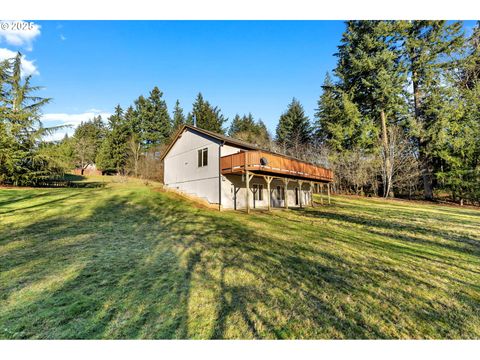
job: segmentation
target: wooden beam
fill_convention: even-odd
[[[302,207],[302,202],[303,204],[302,198],[303,196],[302,191],[302,187],[303,181],[301,180],[297,180],[297,181],[299,185],[299,205],[301,209]]]
[[[273,177],[271,176],[264,176],[264,178],[267,184],[267,193],[268,207],[268,211],[271,211],[271,190],[270,188],[271,182],[273,179]]]
[[[314,187],[315,185],[313,181],[310,181],[310,204],[313,208],[314,205],[313,198],[314,191]]]
[[[284,205],[285,209],[288,209],[288,185],[289,179],[287,178],[283,178],[284,186]]]
[[[327,183],[327,188],[328,198],[328,202],[329,206],[331,204],[330,193],[330,185],[331,184]]]
[[[248,215],[250,212],[250,202],[249,204],[250,196],[250,175],[249,171],[246,171],[246,179],[245,177],[246,185],[246,211]]]
[[[321,204],[322,206],[324,202],[323,199],[323,188],[324,184],[322,182],[320,185],[320,194]]]

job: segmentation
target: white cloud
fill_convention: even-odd
[[[4,41],[9,45],[20,47],[24,47],[26,50],[31,51],[32,49],[32,44],[36,37],[40,36],[40,26],[32,22],[27,22],[18,20],[12,21],[2,20],[0,23],[0,41]]]
[[[62,34],[60,34],[60,38],[63,42],[64,41],[68,39]]]
[[[47,127],[66,125],[71,126],[68,128],[64,128],[44,138],[47,141],[53,141],[62,139],[67,133],[70,137],[74,132],[76,127],[82,122],[87,121],[91,119],[95,116],[100,115],[105,123],[107,119],[111,114],[106,112],[98,111],[86,111],[88,112],[74,114],[62,113],[53,113],[43,114],[41,120],[44,126]],[[96,110],[95,108],[90,110]]]
[[[25,55],[22,55],[22,59],[21,66],[22,76],[35,75],[39,75],[39,72],[34,62],[34,60],[28,60]],[[1,61],[14,58],[17,54],[16,52],[5,48],[0,48],[0,61]]]
[[[60,123],[63,125],[71,125],[75,126],[79,125],[83,121],[87,121],[91,119],[95,116],[101,115],[104,121],[112,114],[105,112],[89,111],[82,113],[75,114],[59,113],[54,113],[44,114],[41,119],[44,124],[53,123]]]

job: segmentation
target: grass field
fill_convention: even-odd
[[[104,188],[46,189],[0,189],[0,338],[315,338],[480,338],[480,211],[426,204],[341,197],[334,197],[332,206],[264,213],[219,212],[200,208],[171,194],[163,193],[140,182],[110,183]]]

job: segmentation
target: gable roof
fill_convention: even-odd
[[[206,135],[209,137],[219,140],[225,144],[230,145],[246,150],[263,150],[255,145],[239,140],[220,134],[214,132],[190,125],[185,124],[180,128],[174,136],[172,140],[162,155],[160,160],[163,160],[178,139],[181,135],[186,129],[191,131],[195,133],[198,133]]]

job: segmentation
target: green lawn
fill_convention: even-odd
[[[341,197],[334,197],[332,205],[303,210],[275,211],[271,213],[218,212],[197,207],[188,202],[137,182],[110,183],[104,188],[44,189],[0,189],[0,338],[365,338],[480,338],[480,211],[425,204]]]

